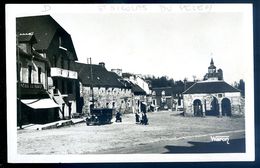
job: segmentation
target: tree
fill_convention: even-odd
[[[234,87],[240,90],[241,92],[242,97],[246,96],[245,95],[245,83],[243,79],[240,79],[239,82],[234,82]]]

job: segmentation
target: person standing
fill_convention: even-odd
[[[139,123],[140,121],[140,117],[138,113],[136,111],[135,115],[136,123]]]

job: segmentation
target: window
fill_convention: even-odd
[[[67,51],[67,48],[65,47],[66,45],[65,44],[65,40],[60,37],[59,38],[59,48],[65,51]]]
[[[32,80],[31,82],[32,70],[32,66],[30,64],[28,67],[28,83],[31,84]]]
[[[38,67],[38,83],[41,83],[41,67]]]

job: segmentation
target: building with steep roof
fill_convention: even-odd
[[[182,94],[185,89],[186,88],[190,87],[195,82],[185,81],[184,82],[184,83],[175,84],[174,86],[162,87],[152,88],[153,94],[152,92],[153,98],[154,98],[156,103],[159,107],[159,109],[163,110],[170,109],[174,110],[183,109],[183,98]]]
[[[149,95],[147,95],[146,91],[141,87],[137,84],[132,82],[132,81],[125,79],[129,83],[131,87],[131,91],[133,96],[133,112],[147,112],[151,102],[149,100]]]
[[[212,59],[206,75],[208,77],[203,81],[199,81],[194,84],[183,92],[184,108],[184,114],[194,116],[221,116],[244,115],[243,99],[242,99],[240,91],[227,83],[223,80],[222,73],[218,74],[214,65],[213,59]]]
[[[99,108],[112,108],[123,113],[127,113],[132,112],[132,99],[131,86],[115,73],[106,70],[104,62],[99,64],[100,65],[91,64],[75,63],[75,71],[77,71],[79,76],[79,85],[80,95],[77,100],[82,100],[80,105],[83,113],[89,113],[92,105],[94,101],[94,107]]]
[[[47,80],[46,81],[48,85],[47,89],[51,97],[60,105],[59,116],[62,119],[71,118],[72,114],[77,112],[76,103],[76,97],[78,93],[75,86],[78,79],[78,75],[77,72],[72,70],[74,65],[73,62],[77,61],[77,56],[74,47],[70,34],[64,29],[49,15],[43,15],[39,16],[21,17],[16,18],[16,34],[27,33],[33,33],[35,39],[31,39],[36,42],[33,47],[36,52],[43,58],[47,59],[48,63],[46,67]],[[20,40],[27,40],[33,38],[29,36],[20,37],[19,36]]]

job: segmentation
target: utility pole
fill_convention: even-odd
[[[90,86],[91,92],[92,96],[91,94],[92,98],[92,108],[94,108],[94,96],[93,83],[93,75],[92,62],[91,57],[89,58],[90,64],[90,68],[91,78],[91,82]],[[92,110],[91,108],[90,111]]]

